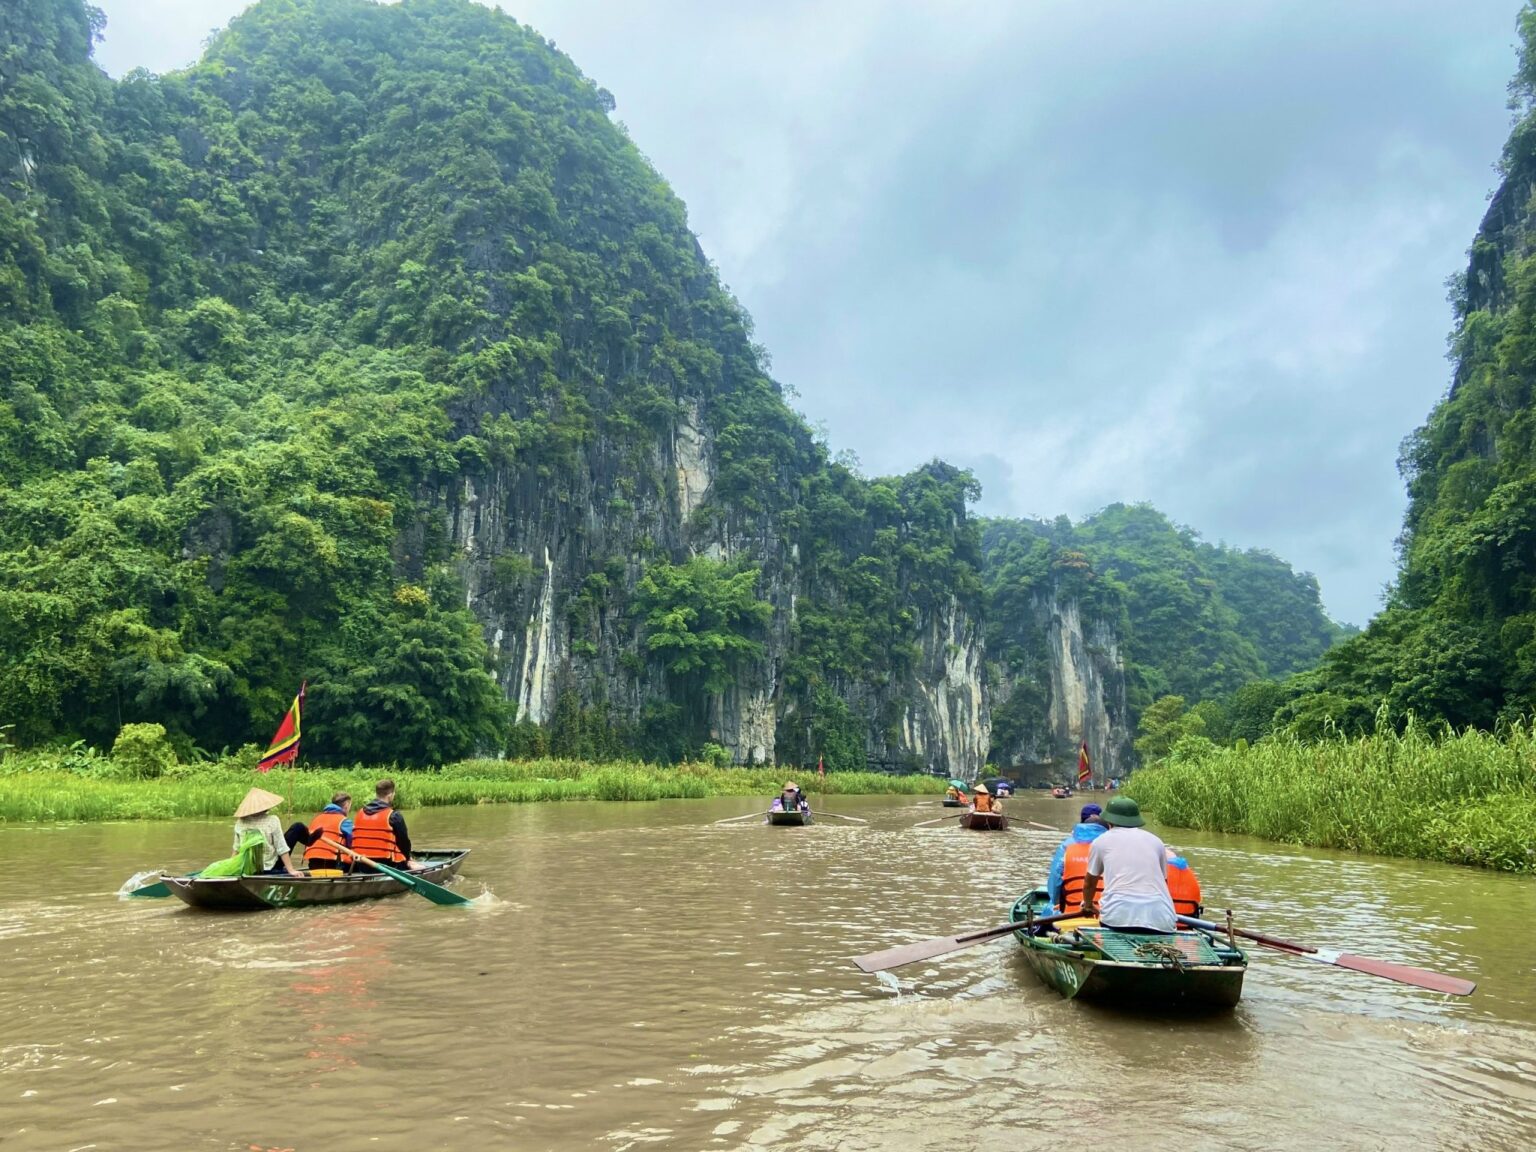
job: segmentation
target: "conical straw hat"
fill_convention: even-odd
[[[266,812],[279,806],[284,802],[282,797],[258,787],[252,787],[233,814],[237,818],[251,816]]]

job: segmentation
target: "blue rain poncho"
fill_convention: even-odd
[[[1090,843],[1107,830],[1105,825],[1090,823],[1078,823],[1072,832],[1058,847],[1053,857],[1048,877],[1048,890],[1052,906],[1058,906],[1061,898],[1064,874],[1065,855],[1069,846],[1074,843]]]

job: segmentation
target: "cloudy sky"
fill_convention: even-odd
[[[1013,0],[779,0],[725,4],[712,0],[504,0],[501,6],[545,34],[618,99],[617,117],[689,205],[692,226],[745,306],[799,407],[872,475],[909,469],[936,455],[972,469],[984,483],[982,513],[1082,516],[1114,500],[1148,500],[1212,540],[1270,549],[1319,577],[1331,613],[1363,624],[1391,576],[1404,495],[1394,467],[1399,441],[1421,421],[1447,385],[1445,277],[1458,270],[1497,177],[1493,166],[1508,130],[1517,0]],[[139,65],[159,72],[192,62],[209,31],[246,6],[243,0],[95,0],[110,20],[98,58],[114,76]]]

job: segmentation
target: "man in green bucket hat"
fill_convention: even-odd
[[[1171,933],[1179,928],[1166,880],[1166,851],[1162,840],[1144,828],[1145,821],[1135,801],[1119,795],[1108,802],[1100,816],[1109,829],[1091,843],[1083,894],[1084,913],[1092,913],[1101,878],[1104,895],[1097,905],[1101,925],[1120,931],[1147,933]]]

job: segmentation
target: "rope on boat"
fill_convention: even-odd
[[[1133,948],[1138,957],[1150,960],[1157,960],[1162,966],[1169,967],[1180,973],[1185,970],[1186,958],[1183,952],[1176,946],[1160,941],[1138,941]]]

